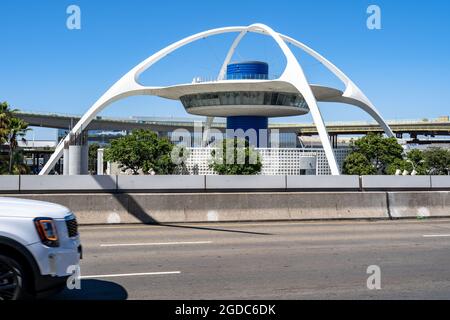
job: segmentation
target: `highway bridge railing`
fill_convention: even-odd
[[[67,192],[78,193],[86,192],[103,193],[150,192],[183,192],[187,193],[196,192],[239,192],[243,191],[254,192],[274,191],[279,192],[289,192],[352,191],[356,192],[379,191],[429,191],[450,190],[450,176],[319,176],[267,176],[257,175],[253,176],[185,175],[151,176],[115,175],[111,176],[107,175],[96,176],[90,175],[65,176],[61,175],[38,176],[31,175],[0,176],[0,194],[15,193],[63,193]]]

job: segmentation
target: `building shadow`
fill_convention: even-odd
[[[81,280],[81,289],[76,289],[70,290],[66,288],[60,293],[56,295],[49,298],[49,300],[126,300],[128,297],[128,293],[124,287],[118,284],[113,282],[93,279],[87,279],[85,280]]]

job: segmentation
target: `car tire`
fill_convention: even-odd
[[[2,255],[0,255],[0,300],[17,300],[28,299],[30,296],[26,289],[26,279],[24,273],[23,268],[20,263],[13,258]]]

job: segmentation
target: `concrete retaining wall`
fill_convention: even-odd
[[[389,201],[390,213],[393,218],[436,217],[450,217],[450,192],[446,191],[441,192],[437,191],[435,192],[392,192],[388,193]]]
[[[81,224],[138,223],[175,223],[198,222],[241,221],[278,221],[326,219],[380,219],[422,217],[439,217],[450,216],[450,191],[441,192],[340,192],[264,192],[252,193],[246,192],[232,193],[149,193],[83,194],[79,193],[69,194],[31,194],[11,195],[17,197],[54,202],[71,208],[77,215]]]

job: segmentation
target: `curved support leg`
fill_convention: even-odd
[[[229,50],[222,66],[219,73],[218,80],[225,80],[225,76],[228,64],[229,64],[234,54],[237,47],[243,38],[248,32],[247,28],[246,30],[242,31],[236,38],[232,44]]]
[[[212,124],[214,120],[214,117],[207,117],[206,120],[205,128],[203,132],[202,145],[202,147],[206,147],[208,142],[207,140],[208,136],[208,133],[211,128]]]
[[[45,175],[50,173],[56,163],[62,155],[64,150],[64,144],[70,142],[70,136],[75,134],[80,133],[87,128],[90,123],[96,116],[99,113],[105,108],[112,103],[123,98],[141,93],[139,89],[135,90],[119,92],[115,92],[117,86],[121,84],[121,80],[119,82],[104,94],[83,116],[64,139],[62,139],[49,159],[42,169],[39,173],[39,175]]]
[[[302,94],[309,107],[311,114],[324,150],[332,175],[340,175],[340,171],[335,156],[333,149],[330,142],[328,133],[319,108],[316,100],[306,79],[303,74],[303,79],[301,75],[296,79],[292,79],[288,81]]]
[[[314,122],[316,126],[330,167],[332,175],[339,175],[339,169],[335,157],[322,116],[313,93],[304,73],[300,65],[290,49],[282,38],[281,34],[277,33],[272,29],[267,26],[260,24],[255,24],[248,27],[248,29],[241,32],[235,40],[230,48],[222,67],[219,79],[223,78],[227,66],[240,42],[247,32],[255,32],[271,36],[279,45],[287,60],[286,68],[279,80],[283,80],[290,83],[303,95],[310,109]]]
[[[280,47],[284,54],[287,60],[286,68],[279,80],[288,82],[295,87],[304,98],[310,109],[313,119],[318,131],[331,171],[332,175],[340,175],[339,169],[331,144],[329,140],[328,133],[314,95],[301,66],[290,49],[280,35],[270,28],[266,26],[257,24],[252,26],[250,28],[265,32],[274,39]]]
[[[361,107],[361,109],[367,112],[380,126],[388,137],[395,137],[395,136],[392,130],[377,111],[377,110],[372,107],[371,108],[369,104],[368,107]]]
[[[69,138],[70,134],[75,134],[80,132],[89,125],[96,115],[100,112],[107,106],[113,102],[128,96],[144,94],[151,94],[151,87],[146,87],[139,84],[138,79],[140,75],[154,64],[172,52],[188,44],[204,38],[219,34],[234,32],[240,32],[247,29],[247,27],[224,27],[201,32],[183,39],[159,51],[139,64],[131,70],[105,93],[83,116],[71,131],[69,135],[59,143],[54,152],[38,175],[44,175],[49,173],[62,155],[64,147],[64,142],[69,142]]]
[[[299,48],[317,60],[342,81],[346,87],[343,97],[346,98],[353,99],[361,103],[357,105],[370,115],[380,126],[388,137],[393,137],[395,136],[388,124],[384,120],[371,102],[349,77],[331,62],[317,52],[301,42],[282,34],[278,35],[285,41]],[[226,67],[234,54],[237,47],[244,36],[248,31],[243,31],[235,40],[230,48],[222,67],[219,80],[222,80],[226,71]],[[261,30],[250,30],[254,32],[265,34],[265,32],[261,32]],[[354,101],[352,104],[355,105]]]
[[[343,82],[346,87],[343,97],[345,98],[354,99],[362,104],[358,106],[371,115],[375,120],[382,128],[385,132],[388,137],[393,137],[395,136],[388,124],[384,120],[379,113],[375,107],[370,101],[364,94],[360,88],[343,72],[337,67],[324,57],[317,52],[310,48],[304,44],[292,38],[282,34],[279,36],[284,40],[301,49],[308,54],[314,58],[327,68],[331,72]]]
[[[280,34],[263,24],[256,24],[246,27],[226,27],[204,31],[183,39],[159,51],[142,62],[130,71],[99,99],[80,120],[72,130],[70,134],[76,134],[85,129],[98,113],[111,103],[125,97],[143,94],[152,94],[152,88],[143,86],[138,83],[138,79],[141,74],[155,63],[174,51],[197,40],[219,34],[234,32],[241,32],[235,40],[228,53],[218,79],[223,79],[227,65],[232,57],[237,46],[247,32],[255,32],[271,36],[279,45],[287,59],[286,69],[279,80],[291,83],[304,97],[309,106],[327,157],[333,175],[338,175],[339,171],[323,120],[314,95],[300,65],[285,41],[289,42],[301,48],[316,58],[345,83],[347,87],[343,98],[353,99],[362,103],[368,112],[381,124],[388,135],[394,136],[389,127],[383,120],[374,107],[357,86],[344,74],[336,67],[316,52],[296,40]],[[54,153],[41,171],[39,175],[48,174],[62,154],[64,143],[69,141],[67,136],[57,147]]]
[[[328,133],[319,108],[315,99],[314,95],[308,96],[310,95],[305,96],[305,95],[301,89],[298,89],[303,85],[300,83],[296,84],[292,83],[303,95],[309,107],[314,123],[316,127],[323,147],[326,155],[332,175],[340,175],[339,167],[336,160],[335,155],[330,142]]]
[[[371,105],[369,100],[369,104],[362,102],[361,101],[353,98],[349,98],[345,96],[345,93],[340,102],[343,102],[348,104],[357,106],[358,107],[370,115],[380,126],[388,137],[395,137],[394,132],[393,134],[392,130],[382,117],[378,112],[373,105]]]

